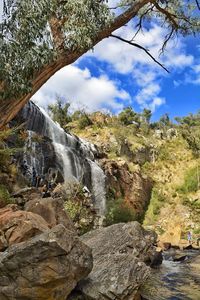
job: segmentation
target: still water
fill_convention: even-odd
[[[200,300],[200,252],[197,250],[190,251],[186,251],[182,252],[171,249],[171,251],[164,253],[164,257],[163,264],[156,269],[152,269],[152,273],[148,280],[142,288],[141,293],[144,298],[148,300]],[[186,256],[185,261],[179,262],[174,262],[173,257]]]

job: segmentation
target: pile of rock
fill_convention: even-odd
[[[156,235],[149,231],[145,231],[138,222],[134,222],[127,224],[118,224],[92,231],[79,238],[76,233],[73,224],[64,210],[62,198],[44,198],[35,190],[26,189],[14,195],[19,205],[13,204],[0,209],[0,300],[31,299],[66,300],[69,296],[72,300],[75,292],[84,297],[96,300],[111,299],[118,299],[131,300],[135,299],[139,287],[145,281],[149,274],[150,266],[160,262],[153,245],[156,240]]]

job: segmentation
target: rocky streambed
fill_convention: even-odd
[[[147,300],[200,300],[200,250],[185,250],[183,251],[171,249],[163,253],[163,263],[156,269],[151,269],[151,275],[142,287],[141,290],[142,297]]]

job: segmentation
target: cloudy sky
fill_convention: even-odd
[[[84,108],[89,111],[104,110],[116,113],[127,106],[131,106],[138,112],[145,108],[150,108],[154,113],[154,120],[158,119],[165,112],[169,113],[171,117],[184,115],[190,112],[194,112],[200,109],[200,41],[199,36],[195,37],[179,38],[169,43],[163,56],[159,56],[159,51],[162,45],[163,39],[166,33],[165,28],[161,27],[156,24],[152,24],[148,28],[138,35],[134,41],[149,49],[151,53],[162,62],[170,70],[170,74],[167,73],[152,61],[145,53],[140,50],[113,38],[109,38],[101,42],[91,51],[87,53],[74,64],[66,67],[57,73],[34,95],[33,99],[40,105],[44,107],[55,101],[57,95],[61,96],[64,101],[71,102],[74,109],[79,108]],[[131,39],[135,33],[133,21],[126,26],[118,30],[117,34],[127,39]]]

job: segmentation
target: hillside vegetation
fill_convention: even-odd
[[[150,203],[146,210],[143,222],[145,226],[153,227],[160,235],[181,226],[181,234],[184,239],[188,230],[192,231],[194,236],[200,234],[200,216],[199,218],[200,207],[200,113],[182,118],[176,118],[173,123],[167,114],[161,117],[159,122],[150,123],[151,113],[149,110],[145,110],[140,114],[136,113],[130,108],[126,108],[117,116],[112,116],[98,112],[92,114],[88,114],[80,111],[73,114],[69,123],[65,125],[65,129],[70,131],[78,136],[98,145],[101,150],[106,154],[107,159],[127,162],[130,172],[140,171],[145,176],[152,178],[154,184]]]

